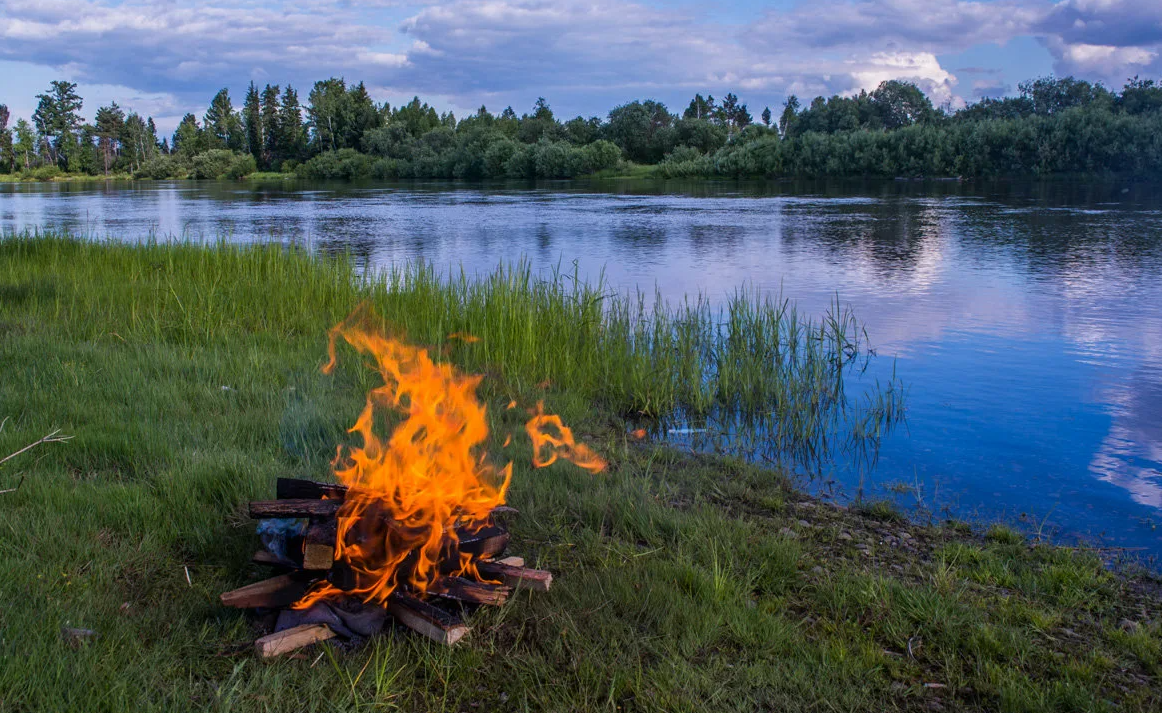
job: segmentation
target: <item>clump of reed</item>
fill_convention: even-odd
[[[0,241],[0,255],[34,257],[47,278],[28,289],[53,290],[52,301],[73,300],[69,310],[85,314],[73,327],[128,339],[135,333],[181,345],[214,344],[239,330],[264,334],[272,324],[290,335],[320,334],[362,302],[368,302],[389,326],[413,341],[445,351],[463,368],[496,376],[517,393],[545,387],[560,390],[667,435],[672,430],[711,434],[713,449],[803,464],[821,463],[834,444],[850,439],[871,444],[902,414],[902,391],[895,380],[849,399],[845,384],[873,355],[856,317],[837,300],[820,319],[802,316],[790,300],[742,288],[719,306],[699,294],[674,305],[641,292],[627,294],[611,289],[602,275],[589,282],[576,269],[537,275],[527,261],[502,264],[490,273],[443,275],[431,264],[415,262],[383,269],[362,268],[347,255],[319,255],[288,245],[148,241],[141,244],[77,239],[52,233],[9,235]],[[61,281],[81,282],[80,289],[54,290]],[[455,333],[474,335],[475,342],[448,338]]]

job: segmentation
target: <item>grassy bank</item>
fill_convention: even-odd
[[[59,427],[75,437],[0,467],[0,505],[0,710],[575,710],[1155,710],[1162,702],[1162,613],[1156,581],[1111,574],[1091,552],[1030,545],[1001,528],[985,538],[956,527],[915,527],[883,508],[844,510],[801,496],[779,474],[729,459],[692,456],[626,438],[627,415],[742,402],[747,394],[791,395],[829,393],[811,374],[851,346],[841,340],[794,367],[746,361],[795,323],[743,297],[734,311],[751,343],[712,339],[694,312],[670,311],[663,330],[568,278],[544,284],[517,270],[445,283],[423,270],[362,282],[344,261],[325,262],[276,248],[127,247],[49,238],[0,240],[0,416],[0,454]],[[523,413],[502,408],[512,398],[525,405],[542,398],[612,462],[608,472],[594,476],[562,463],[534,472],[524,438],[502,453],[513,459],[514,553],[556,573],[549,594],[516,596],[506,607],[474,613],[470,639],[450,651],[398,632],[356,649],[260,664],[248,651],[256,631],[244,615],[219,606],[217,593],[263,576],[248,560],[258,541],[244,512],[246,500],[271,496],[276,476],[321,477],[373,379],[349,357],[331,377],[322,375],[327,329],[365,299],[409,336],[484,375],[495,448],[523,426]],[[61,626],[92,628],[98,637],[76,648],[61,640]],[[741,382],[703,371],[710,362],[727,364]],[[477,344],[444,341],[455,330],[481,336]]]
[[[0,174],[0,183],[43,182],[87,182],[110,181],[122,181],[133,180],[133,175],[126,173],[115,173],[107,176],[103,174],[95,175],[84,173],[64,173],[57,171],[39,171],[11,174]]]

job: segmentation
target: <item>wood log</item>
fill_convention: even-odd
[[[513,588],[523,588],[538,591],[548,591],[552,581],[552,574],[548,571],[524,568],[523,566],[516,566],[499,562],[477,562],[477,568],[481,576],[500,580],[506,585]]]
[[[302,597],[309,587],[309,579],[295,573],[281,575],[226,592],[219,596],[223,605],[236,608],[279,607],[288,606]]]
[[[522,567],[526,564],[524,558],[519,556],[510,556],[494,561],[497,563],[507,565],[514,567]]]
[[[411,595],[398,590],[388,598],[388,611],[398,622],[419,633],[437,642],[449,645],[454,644],[469,632],[470,628],[457,617]]]
[[[456,552],[470,554],[476,558],[492,558],[504,551],[510,539],[509,533],[501,527],[494,525],[488,525],[473,533],[467,528],[457,528],[458,542],[450,554],[453,561],[460,561],[454,556]]]
[[[278,478],[276,482],[276,497],[281,500],[288,499],[321,499],[326,498],[343,500],[350,487],[341,484],[327,483],[302,479]],[[506,505],[501,505],[490,511],[493,516],[519,514],[518,510]]]
[[[295,568],[294,564],[283,560],[268,550],[263,549],[256,552],[252,558],[252,563],[257,564],[278,567]]]
[[[271,501],[254,501],[249,504],[249,514],[251,518],[259,519],[264,518],[288,518],[311,517],[327,518],[334,517],[344,501],[336,499],[319,500],[313,499],[284,499]]]
[[[257,655],[262,658],[269,658],[285,654],[303,647],[329,639],[337,635],[325,624],[304,624],[262,637],[255,641],[255,647]]]
[[[329,570],[333,565],[336,546],[337,530],[337,521],[333,518],[327,519],[313,518],[307,529],[304,540],[303,555],[303,568],[307,570]]]
[[[499,606],[506,602],[512,589],[507,586],[490,584],[471,580],[461,577],[443,577],[436,580],[428,589],[428,593],[446,598],[474,604]]]
[[[343,499],[348,489],[345,485],[290,478],[278,478],[276,482],[276,498],[281,499],[321,499],[326,498]]]

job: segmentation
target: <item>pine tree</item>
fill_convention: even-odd
[[[115,164],[121,149],[120,139],[123,131],[125,120],[125,115],[123,111],[114,101],[111,105],[98,108],[95,117],[95,133],[97,137],[98,149],[102,159],[104,174],[108,176],[110,167]]]
[[[765,107],[761,114],[761,118],[765,126],[769,128],[771,126],[772,114],[769,107]]]
[[[267,84],[261,95],[261,123],[263,142],[259,164],[264,170],[268,170],[280,163],[283,157],[279,153],[279,139],[281,135],[281,129],[279,96],[280,86]]]
[[[279,130],[278,153],[281,161],[292,160],[301,160],[305,145],[305,136],[302,117],[302,111],[296,91],[288,84],[283,94],[279,118]]]
[[[68,156],[72,147],[77,144],[76,132],[82,124],[79,112],[84,102],[76,92],[76,83],[57,80],[52,82],[48,93],[35,95],[39,102],[36,110],[33,115],[33,122],[41,138],[41,142],[47,157],[51,162],[66,169]]]
[[[241,150],[245,144],[245,137],[241,119],[234,110],[227,89],[223,88],[215,95],[203,119],[206,148],[228,148],[232,150]]]
[[[265,141],[263,133],[261,103],[259,92],[255,84],[252,80],[247,91],[242,112],[242,120],[244,127],[244,133],[246,141],[245,150],[253,155],[257,164],[262,166],[263,162],[262,154]]]
[[[16,163],[12,130],[7,126],[10,119],[10,112],[6,105],[0,104],[0,171],[7,173],[14,172]]]
[[[171,152],[176,153],[189,157],[204,150],[205,146],[204,131],[199,127],[196,117],[188,112],[182,119],[174,133],[171,145]]]

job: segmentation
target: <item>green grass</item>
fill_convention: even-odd
[[[696,398],[745,410],[747,392],[791,378],[811,386],[810,373],[739,364],[752,382],[721,384],[680,346],[686,338],[704,354],[742,360],[746,348],[702,331],[678,338],[680,308],[670,310],[665,330],[611,304],[603,293],[562,279],[541,283],[519,269],[445,283],[421,269],[374,281],[357,279],[350,265],[272,248],[94,244],[53,237],[0,239],[0,403],[0,453],[7,453],[57,427],[74,436],[0,466],[0,490],[22,485],[0,501],[0,711],[103,710],[347,711],[359,709],[641,711],[853,710],[1150,711],[1161,705],[1162,616],[1155,579],[1111,573],[1090,552],[1029,545],[1018,538],[912,525],[882,507],[848,511],[803,497],[778,473],[729,458],[691,455],[626,438],[628,413],[690,407]],[[247,500],[271,497],[276,476],[326,477],[330,458],[374,379],[350,354],[330,377],[322,374],[327,330],[364,299],[414,340],[487,377],[481,389],[492,419],[493,452],[514,460],[512,552],[556,573],[551,593],[520,593],[506,606],[470,614],[473,633],[451,651],[395,631],[358,648],[321,647],[300,658],[260,663],[249,651],[257,623],[218,604],[217,594],[265,575],[247,561],[258,541],[244,511]],[[525,414],[503,409],[510,398],[526,406],[542,398],[612,463],[607,472],[593,476],[564,463],[534,471],[520,431]],[[61,626],[93,628],[98,638],[75,647],[61,640]],[[444,340],[452,331],[471,331],[483,339],[473,346]]]
[[[109,181],[124,181],[133,179],[132,175],[127,173],[114,173],[107,176],[103,174],[93,175],[85,173],[61,173],[54,175],[47,179],[41,179],[29,172],[28,173],[6,174],[0,174],[0,183],[37,182],[44,180],[51,182],[86,182]]]
[[[257,171],[243,177],[242,180],[253,181],[266,181],[289,180],[296,180],[297,176],[292,172],[264,171]]]

